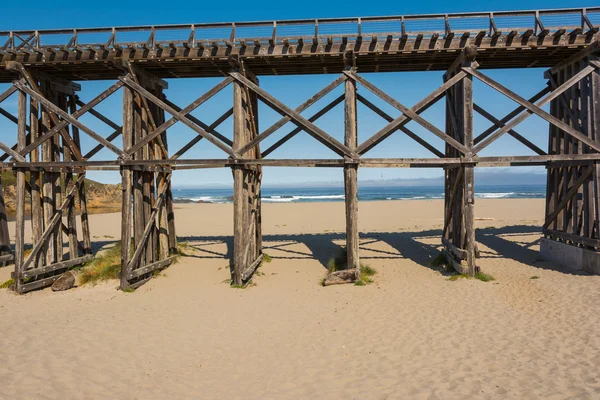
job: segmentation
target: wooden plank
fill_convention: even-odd
[[[27,279],[31,278],[51,272],[62,270],[86,263],[94,258],[94,256],[89,254],[83,256],[68,260],[44,266],[23,271],[21,275],[22,279]]]
[[[407,128],[402,125],[398,127],[398,131],[399,130],[437,156],[443,158],[445,155],[426,141],[413,132]],[[361,95],[357,93],[357,99],[368,108],[389,122],[391,122],[395,119],[389,115],[367,99]]]
[[[246,225],[245,211],[244,180],[245,176],[244,171],[239,165],[232,168],[234,182],[233,193],[233,220],[234,224],[233,231],[234,236],[233,241],[232,280],[235,285],[240,285],[243,283],[242,274],[245,268],[245,254],[244,256]],[[234,129],[233,149],[235,153],[245,145],[245,123],[246,119],[245,110],[243,104],[243,86],[238,82],[234,82],[233,91]]]
[[[529,148],[535,152],[540,155],[545,155],[548,154],[536,145],[512,129],[510,129],[507,133]],[[491,114],[475,103],[473,105],[474,110],[494,124],[492,128],[494,129],[503,127],[505,124],[500,120],[499,120]]]
[[[448,240],[446,238],[442,237],[442,244],[459,260],[466,260],[467,258],[467,250],[459,248]]]
[[[447,143],[460,151],[464,154],[468,154],[469,150],[459,142],[445,134],[445,133],[426,120],[419,116],[419,114],[391,97],[363,78],[355,73],[349,73],[345,71],[345,73],[352,78],[382,99],[399,110],[405,115]],[[396,125],[393,121],[390,125]]]
[[[279,140],[264,151],[262,153],[262,158],[266,157],[275,150],[295,136],[297,134],[302,131],[302,127],[297,127],[291,131]],[[309,122],[313,123],[343,101],[346,95],[342,94],[335,99],[330,103],[311,116],[308,120]]]
[[[357,164],[346,164],[344,169],[345,206],[346,216],[346,254],[347,256],[346,269],[352,269],[356,271],[356,279],[360,279],[359,233],[358,222],[358,199]],[[350,149],[354,151],[358,145],[356,82],[348,78],[345,83],[344,119],[345,133],[345,145]]]
[[[250,278],[262,261],[263,260],[263,256],[261,253],[253,262],[246,267],[242,273],[242,281],[246,281]]]
[[[36,92],[21,84],[16,83],[17,87],[33,97],[48,109],[63,119],[63,122],[55,122],[55,128],[60,125],[65,126],[69,123],[77,127],[95,140],[99,142],[119,156],[126,156],[126,154],[120,149],[101,136],[91,129],[87,127],[72,116],[58,107]],[[51,129],[41,137],[38,141],[43,141],[47,136],[50,137],[50,133],[54,132],[54,129]],[[83,158],[81,154],[77,156],[78,160]],[[70,147],[72,151],[75,146],[73,143]],[[63,133],[63,139],[69,135]],[[59,131],[64,133],[64,128]],[[73,151],[76,155],[77,150]],[[91,101],[88,106],[93,103]],[[78,111],[83,111],[83,108]],[[54,115],[53,118],[57,118]]]
[[[537,103],[533,104],[481,73],[471,68],[465,68],[463,69],[483,82],[528,109],[508,123],[474,148],[473,150],[477,153],[490,144],[500,136],[527,118],[534,113],[574,137],[596,150],[600,152],[600,144],[593,141],[561,121],[541,109],[541,107],[559,95],[593,71],[593,67],[588,67],[578,73]]]
[[[556,239],[560,239],[564,241],[574,242],[573,243],[590,247],[597,249],[600,249],[600,239],[594,238],[590,238],[572,234],[556,230],[548,229],[543,229],[543,235],[550,236]]]
[[[50,239],[55,232],[57,225],[60,229],[61,226],[57,224],[61,221],[64,211],[68,205],[71,201],[75,193],[75,186],[73,186],[65,198],[60,206],[56,211],[53,217],[47,224],[44,231],[41,236],[39,242],[35,243],[33,248],[29,256],[25,262],[24,262],[22,270],[27,270],[32,263],[38,253],[44,245],[44,241],[45,242]],[[83,178],[83,177],[78,178],[79,184]],[[51,263],[57,262],[56,260]]]
[[[265,139],[292,120],[287,114],[244,146],[239,151],[240,156],[242,156],[249,150]],[[299,106],[294,109],[295,112],[299,114],[321,99],[336,88],[343,82],[346,80],[346,76],[342,75],[336,79],[318,92]]]
[[[127,269],[129,271],[134,271],[135,267],[138,263],[142,254],[146,250],[146,246],[143,245],[149,237],[151,231],[153,227],[161,205],[164,200],[166,192],[168,186],[166,183],[160,190],[157,200],[156,204],[153,206],[152,211],[144,227],[142,234],[136,237],[135,240],[136,241],[134,254],[132,256]]]
[[[122,207],[121,230],[121,261],[120,284],[120,289],[123,290],[130,286],[129,279],[129,275],[132,271],[129,268],[130,263],[132,208],[133,186],[132,172],[131,168],[125,166],[121,167],[122,187]],[[126,150],[132,146],[134,124],[133,119],[133,93],[129,88],[125,87],[123,93],[123,145]]]
[[[218,137],[215,129],[220,125],[233,114],[233,108],[231,108],[222,115],[209,126],[205,128],[208,133],[211,133]],[[172,156],[169,158],[173,160],[177,159],[183,155],[203,138],[203,137],[199,135],[195,137]],[[234,145],[232,141],[225,137],[220,138],[223,142],[231,146]],[[190,118],[191,121],[197,123],[202,121],[194,121],[194,119]],[[188,119],[190,116],[188,113]]]
[[[20,73],[24,80],[12,82],[14,86],[40,101],[40,97],[47,102],[43,105],[51,104],[49,105],[55,108],[50,110],[54,112],[58,108],[46,100],[42,95],[36,80],[31,75],[24,67],[22,64],[12,61],[6,62],[6,69]],[[67,131],[63,129],[59,132],[76,159],[81,160],[82,156],[75,146]],[[60,123],[57,116],[49,112],[48,116],[54,125],[59,125]],[[51,85],[49,81],[43,80],[47,88]],[[54,94],[56,93],[55,88],[49,88],[50,92]],[[29,89],[25,85],[25,81],[30,87]]]
[[[573,184],[569,190],[562,197],[560,202],[554,211],[548,216],[546,218],[543,228],[548,228],[551,222],[555,220],[558,215],[568,203],[578,192],[579,187],[584,183],[584,181],[590,177],[594,169],[594,165],[590,165]]]
[[[134,270],[129,274],[128,278],[131,279],[137,278],[143,275],[168,266],[178,257],[176,256],[172,256],[165,259],[148,264],[142,267],[138,268]]]
[[[174,117],[167,121],[150,134],[141,141],[135,144],[132,148],[127,150],[128,155],[133,153],[170,127],[178,120],[180,121],[229,155],[233,156],[231,149],[218,140],[212,135],[189,120],[185,115],[189,113],[221,90],[229,84],[232,80],[226,79],[202,96],[191,105],[185,108],[182,112],[178,112],[161,100],[136,83],[131,78],[125,77],[120,77],[119,79],[138,93],[155,104],[160,107]]]
[[[358,154],[363,155],[397,130],[399,126],[403,126],[412,120],[406,113],[404,113],[393,121],[366,140],[357,147]],[[415,113],[420,114],[436,103],[444,96],[446,91],[453,86],[467,75],[463,70],[447,81],[442,85],[412,107],[411,110]]]
[[[27,268],[27,264],[24,260],[24,255],[25,233],[24,229],[25,223],[25,174],[24,170],[16,170],[16,221],[15,244],[15,291],[19,294],[23,292],[23,281],[20,277],[23,271]],[[21,149],[25,147],[26,143],[26,131],[25,127],[27,114],[27,98],[23,92],[19,90],[18,97],[18,148]]]
[[[301,127],[309,134],[340,156],[347,156],[351,158],[358,158],[358,155],[353,153],[349,148],[338,141],[300,115],[300,114],[289,108],[252,82],[238,73],[232,71],[231,76],[257,94],[262,101],[274,110],[282,115],[287,115],[296,124]]]
[[[233,142],[228,138],[222,134],[215,130],[218,125],[219,125],[232,115],[233,115],[233,110],[232,108],[227,111],[212,124],[208,125],[203,122],[194,116],[190,113],[186,115],[189,120],[197,124],[208,132],[212,134],[217,138],[227,145],[232,146]],[[163,101],[175,110],[181,113],[182,109],[172,102],[165,98]],[[204,137],[199,136],[194,139],[200,140]]]

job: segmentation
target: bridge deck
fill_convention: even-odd
[[[123,72],[112,63],[116,58],[127,58],[161,78],[222,76],[230,70],[229,57],[241,57],[256,75],[277,75],[339,73],[344,69],[343,53],[353,51],[356,55],[356,66],[360,72],[413,71],[447,70],[456,58],[458,52],[468,44],[478,47],[478,60],[481,69],[502,68],[550,67],[597,40],[600,23],[600,7],[574,9],[448,14],[308,20],[226,23],[21,31],[0,31],[0,66],[9,61],[18,61],[29,68],[51,72],[53,76],[74,80],[116,79]],[[7,83],[13,79],[12,74],[0,67],[0,80]]]

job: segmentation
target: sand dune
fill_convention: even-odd
[[[537,258],[544,200],[477,200],[477,238],[483,258],[478,261],[483,271],[497,278],[492,282],[465,280],[452,281],[429,265],[439,250],[443,208],[442,201],[360,202],[361,258],[378,271],[372,286],[360,287],[346,285],[323,288],[318,283],[325,271],[324,263],[344,244],[344,203],[263,204],[265,252],[274,258],[253,280],[255,285],[241,291],[227,286],[232,224],[231,204],[177,205],[177,234],[192,245],[191,254],[134,293],[115,291],[116,281],[59,293],[43,290],[20,296],[0,291],[0,398],[87,399],[121,398],[126,399],[204,398],[211,399],[347,399],[600,398],[600,277],[571,273]],[[118,240],[120,214],[91,215],[92,236],[97,247]],[[8,278],[10,270],[0,267],[0,281]]]

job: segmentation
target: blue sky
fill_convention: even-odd
[[[0,5],[0,30],[33,29],[180,23],[195,23],[221,21],[260,20],[455,12],[468,11],[493,11],[523,8],[523,2],[505,1],[491,9],[489,3],[471,1],[434,3],[424,2],[304,1],[300,3],[230,1],[224,4],[180,1],[175,3],[150,1],[138,2],[118,1],[88,2],[44,1],[30,1],[21,5],[14,3]],[[436,72],[367,74],[363,76],[409,107],[424,97],[442,83],[442,73]],[[260,77],[260,86],[293,109],[334,79],[336,75],[309,76]],[[484,72],[526,98],[544,88],[543,69],[523,70],[488,70]],[[337,169],[295,168],[267,168],[264,172],[264,183],[320,181],[342,181],[342,171]],[[301,133],[272,154],[271,158],[335,158],[334,154],[305,133]],[[370,157],[431,157],[430,153],[399,131],[380,145],[366,154]],[[221,79],[170,79],[167,94],[170,100],[184,107],[214,85]],[[476,102],[499,119],[518,105],[476,80],[474,88]],[[227,169],[212,170],[177,171],[174,176],[174,185],[197,185],[231,182],[231,172]],[[386,179],[402,177],[429,177],[442,175],[441,169],[362,169],[358,175],[361,180]],[[231,106],[232,93],[229,87],[199,108],[194,115],[209,124]],[[515,129],[542,148],[547,148],[548,123],[533,115]],[[526,155],[532,152],[506,134],[479,155]],[[386,122],[363,106],[359,106],[359,143],[384,126]],[[343,103],[315,124],[343,143]],[[169,130],[169,147],[173,153],[197,134],[179,122]],[[186,155],[191,158],[223,158],[225,153],[203,140]],[[120,124],[121,118],[121,93],[118,92],[97,108]],[[89,100],[113,82],[82,82],[83,89],[80,96],[83,101]],[[259,109],[259,123],[261,132],[281,117],[262,103]],[[422,115],[440,128],[444,128],[444,105],[442,101]],[[3,142],[14,144],[17,127],[0,116],[0,130]],[[412,121],[407,126],[442,150],[444,142]],[[310,116],[344,91],[341,86],[302,114]],[[562,8],[566,3],[555,1],[533,1],[527,3],[527,9]],[[80,120],[105,136],[112,132],[107,126],[87,115]],[[90,177],[105,182],[120,182],[119,172],[89,172]],[[358,88],[361,93],[394,117],[399,113],[375,97],[365,89]],[[264,142],[264,149],[295,127],[288,124]],[[481,132],[491,126],[485,119],[475,116],[475,132]],[[0,105],[9,111],[16,112],[16,95]],[[232,122],[228,120],[218,130],[231,138]],[[96,158],[115,159],[110,151],[104,150]],[[96,144],[86,139],[83,144],[85,151]],[[569,6],[583,6],[587,4],[569,4]]]

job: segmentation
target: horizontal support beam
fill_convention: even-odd
[[[178,256],[172,256],[162,260],[158,261],[144,266],[133,270],[128,276],[128,279],[133,279],[145,274],[152,272],[158,269],[163,268],[171,264]]]
[[[348,164],[356,164],[362,167],[391,168],[448,167],[470,165],[490,167],[499,166],[524,166],[528,165],[551,166],[555,163],[563,165],[576,165],[589,164],[594,161],[600,161],[600,153],[592,153],[590,154],[542,155],[534,156],[503,156],[475,157],[470,160],[463,158],[365,158],[357,160],[346,161],[342,159],[240,159],[236,160],[228,159],[181,159],[173,160],[169,159],[155,160],[125,160],[54,162],[1,163],[0,167],[5,169],[58,168],[80,168],[89,169],[120,166],[166,168],[170,166],[175,170],[180,166],[190,166],[195,165],[201,168],[218,168],[250,165],[296,167],[342,167]]]
[[[22,272],[22,278],[26,279],[46,273],[62,269],[64,269],[83,264],[93,259],[95,257],[90,254],[81,257],[52,264],[41,267],[35,268],[30,269]]]

